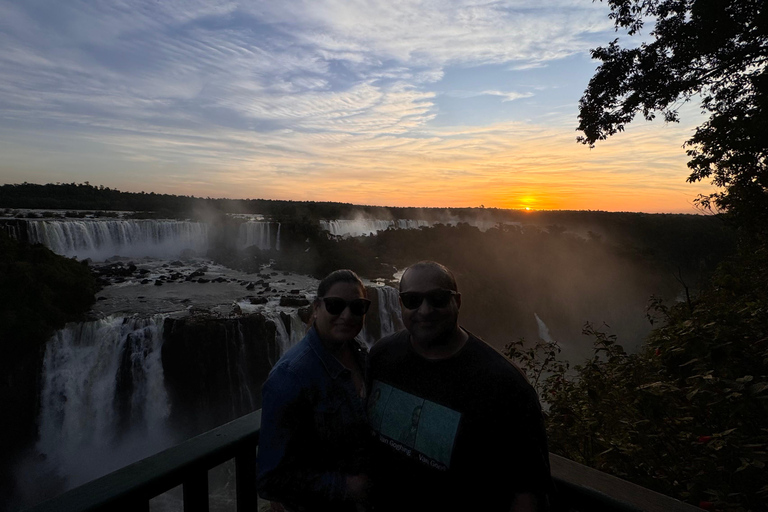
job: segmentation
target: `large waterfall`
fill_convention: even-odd
[[[361,219],[345,220],[347,219],[342,219],[338,220],[320,220],[321,229],[328,231],[335,236],[346,236],[355,237],[372,235],[390,228],[403,229],[416,229],[420,227],[433,225],[433,222],[422,220],[403,219],[395,220]]]
[[[239,225],[238,234],[238,244],[240,248],[255,246],[261,250],[267,250],[271,249],[280,250],[280,232],[281,224],[277,223],[260,220],[250,220]]]
[[[155,286],[142,285],[138,279],[127,279],[124,285],[105,288],[93,312],[106,318],[68,325],[49,340],[43,356],[39,416],[39,438],[29,457],[17,467],[19,503],[32,504],[157,452],[184,439],[260,407],[262,382],[279,357],[303,338],[307,328],[301,306],[280,306],[282,297],[308,297],[317,285],[312,278],[261,269],[257,277],[200,263],[207,278],[196,283],[159,278],[171,272],[193,272],[182,265],[161,261],[140,263],[143,271],[155,281]],[[112,219],[26,219],[15,227],[26,230],[26,240],[43,244],[61,255],[100,261],[116,255],[133,258],[177,259],[185,252],[205,253],[221,233],[203,223],[167,220],[128,220]],[[361,336],[370,347],[378,338],[402,329],[397,292],[393,287],[368,287],[374,306]],[[234,246],[280,251],[281,223],[249,218],[226,235],[238,237]],[[404,229],[425,225],[423,221],[398,221],[397,227]],[[135,315],[135,311],[175,311],[167,314],[148,316]],[[394,221],[380,221],[391,227]]]
[[[455,226],[461,223],[466,223],[483,231],[499,226],[500,224],[522,226],[519,222],[500,222],[493,220],[472,219],[464,220],[453,218],[447,218],[439,221],[408,219],[386,220],[362,218],[354,219],[320,220],[320,228],[335,236],[350,237],[369,236],[388,229],[417,229],[423,227],[430,227],[440,224]]]
[[[164,220],[31,220],[27,222],[29,240],[33,243],[41,243],[58,254],[81,259],[89,258],[96,261],[102,261],[112,256],[136,257],[175,258],[187,251],[202,253],[208,249],[208,228],[206,224],[188,221]]]
[[[67,486],[76,485],[148,455],[172,444],[166,425],[169,409],[160,354],[164,316],[157,315],[149,318],[127,317],[110,317],[100,320],[69,325],[55,334],[45,349],[40,421],[40,437],[37,450],[44,458],[47,470],[68,478]]]

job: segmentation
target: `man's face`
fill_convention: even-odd
[[[409,309],[401,305],[403,321],[404,325],[416,342],[434,344],[448,341],[458,328],[458,315],[461,302],[461,295],[455,294],[445,307],[435,307],[426,299],[422,301],[420,306],[415,309]],[[430,269],[417,269],[408,270],[401,280],[400,293],[406,292],[427,293],[439,290],[446,290],[442,284],[444,280],[438,271]]]

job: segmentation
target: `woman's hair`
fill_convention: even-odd
[[[365,287],[361,279],[354,271],[347,269],[341,269],[332,272],[322,280],[319,283],[317,291],[317,299],[324,297],[332,286],[337,283],[351,283],[360,286],[365,295]]]

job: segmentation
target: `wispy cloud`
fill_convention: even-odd
[[[499,65],[514,71],[552,70],[564,58],[581,53],[613,36],[604,4],[571,0],[536,3],[518,0],[491,2],[461,1],[304,0],[287,2],[187,0],[102,2],[0,2],[0,142],[5,162],[0,165],[0,176],[9,181],[26,172],[58,182],[85,179],[110,185],[133,183],[118,175],[128,172],[142,180],[142,188],[180,186],[187,193],[325,199],[379,203],[407,198],[421,205],[444,201],[465,204],[461,193],[470,190],[475,194],[563,177],[551,169],[567,169],[573,187],[619,166],[628,182],[644,168],[674,169],[677,174],[685,167],[679,156],[633,162],[633,156],[615,149],[615,160],[587,159],[573,141],[572,122],[543,114],[560,108],[542,109],[540,119],[497,121],[481,126],[454,120],[449,127],[436,122],[441,94],[454,98],[497,97],[496,105],[515,106],[520,99],[541,97],[537,87],[487,85],[447,92],[436,87],[445,80],[447,68],[470,74],[480,66]],[[563,86],[584,88],[563,76]],[[639,156],[656,147],[649,142]]]

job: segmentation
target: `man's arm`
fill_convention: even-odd
[[[533,388],[529,387],[524,395],[527,403],[525,419],[527,435],[525,443],[531,450],[528,461],[528,473],[534,477],[533,486],[538,490],[534,492],[522,492],[515,494],[510,511],[515,512],[549,512],[548,494],[552,491],[552,483],[550,470],[548,446],[544,422],[544,418],[538,396]]]
[[[500,421],[506,431],[515,433],[508,436],[503,444],[503,460],[507,461],[510,473],[501,477],[504,481],[513,483],[512,498],[509,510],[513,512],[546,512],[550,509],[548,496],[553,489],[550,471],[548,447],[542,412],[538,397],[533,388],[526,384],[514,396],[515,407],[506,410]]]

